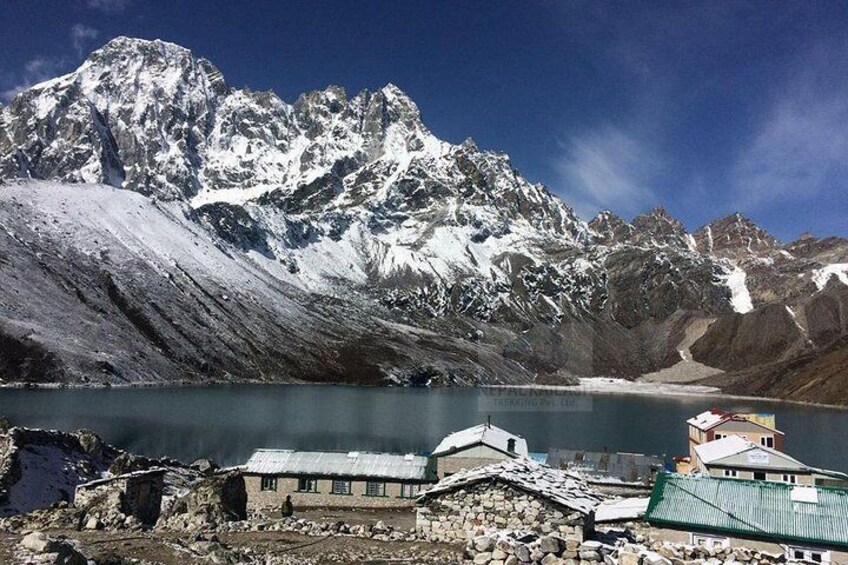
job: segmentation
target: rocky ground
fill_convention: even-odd
[[[73,530],[58,530],[48,532],[50,539],[68,539],[78,552],[97,564],[136,564],[189,565],[215,563],[238,563],[267,565],[357,563],[458,563],[462,557],[462,547],[434,544],[426,542],[382,541],[346,536],[330,535],[315,537],[289,532],[243,532],[187,535],[179,532],[158,531],[123,534],[108,531],[80,532]],[[43,562],[51,562],[44,553],[28,551],[21,543],[25,536],[0,532],[0,563],[37,563],[36,559],[43,558]]]

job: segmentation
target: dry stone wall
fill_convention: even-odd
[[[581,541],[591,529],[592,521],[591,517],[551,503],[545,500],[510,486],[502,484],[481,483],[438,496],[418,508],[416,526],[421,535],[435,541],[451,542],[464,540],[497,530],[512,530],[545,534],[555,533],[566,538]]]

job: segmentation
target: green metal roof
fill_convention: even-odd
[[[783,543],[800,542],[848,548],[848,488],[814,487],[817,492],[817,503],[792,501],[793,485],[783,483],[669,474],[661,474],[657,479],[644,520],[653,525],[682,527],[694,531],[722,533]]]

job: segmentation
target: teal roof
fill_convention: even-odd
[[[808,487],[816,490],[818,502],[798,502],[792,500],[792,490],[798,486],[783,483],[669,474],[661,474],[657,479],[644,520],[652,525],[678,527],[694,531],[723,533],[737,536],[769,540],[780,543],[800,542],[848,548],[848,488]]]

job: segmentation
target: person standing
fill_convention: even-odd
[[[293,504],[291,500],[291,496],[287,495],[285,500],[282,505],[281,511],[282,517],[289,517],[293,516],[294,510]]]

